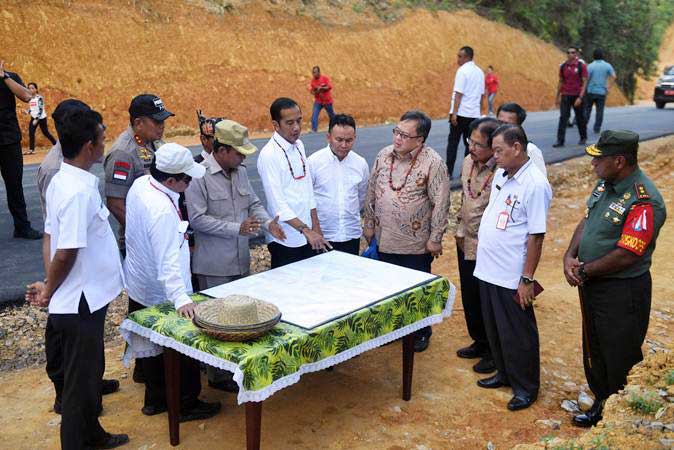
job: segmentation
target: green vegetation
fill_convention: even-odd
[[[639,395],[636,394],[632,394],[627,401],[628,405],[634,412],[646,415],[650,415],[655,414],[662,405],[662,402],[660,398],[655,392],[650,391]]]
[[[674,384],[674,370],[671,370],[671,371],[667,373],[665,377],[665,381],[668,386]]]

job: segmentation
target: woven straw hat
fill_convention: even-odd
[[[281,313],[275,305],[249,296],[241,295],[231,295],[224,298],[217,298],[200,303],[196,306],[194,324],[203,332],[220,339],[230,341],[243,341],[253,339],[265,333],[280,321]]]

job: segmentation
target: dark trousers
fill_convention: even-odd
[[[581,139],[587,139],[586,119],[584,113],[582,104],[577,107],[573,104],[579,96],[562,95],[560,102],[560,115],[557,133],[557,142],[563,144],[565,141],[565,135],[571,109],[573,109],[575,113],[576,121],[579,133]]]
[[[56,145],[56,141],[51,134],[48,128],[48,123],[46,118],[42,119],[39,119],[37,124],[33,125],[34,119],[31,118],[29,122],[29,147],[31,151],[35,149],[35,139],[36,129],[39,127],[45,137],[50,141],[52,145]]]
[[[163,355],[158,355],[153,357],[136,359],[136,365],[140,365],[145,381],[145,389],[144,406],[156,406],[161,407],[166,405],[166,385],[165,380]],[[198,361],[181,354],[180,357],[180,395],[181,400],[180,404],[181,410],[187,410],[194,406],[201,391],[200,369]],[[146,307],[130,298],[129,299],[129,313],[145,308]]]
[[[329,241],[334,250],[336,250],[355,255],[358,255],[360,250],[360,238],[356,238],[347,241],[341,242]]]
[[[652,284],[650,271],[638,277],[627,279],[606,278],[590,280],[582,287],[585,330],[583,341],[583,358],[586,377],[590,388],[597,399],[605,399],[624,387],[629,370],[643,359],[641,348],[647,332],[651,305],[651,296]]]
[[[272,242],[267,245],[271,256],[271,268],[273,269],[309,258],[317,254],[308,243],[300,247],[288,247],[276,242]]]
[[[485,328],[491,351],[497,370],[497,375],[501,381],[507,382],[511,385],[514,395],[537,397],[540,383],[540,370],[539,339],[536,321],[533,307],[528,307],[523,311],[514,299],[516,291],[485,282],[481,280],[479,282]]]
[[[84,295],[80,299],[78,314],[49,314],[54,332],[60,334],[63,359],[63,378],[62,419],[60,433],[62,449],[81,449],[105,439],[106,435],[98,420],[99,409],[101,402],[101,382],[104,370],[103,355],[105,318],[107,306],[91,314]]]
[[[55,330],[53,321],[54,315],[49,315],[47,321],[45,332],[46,371],[49,378],[53,383],[55,391],[56,401],[61,402],[64,384],[64,377],[63,354],[61,333]]]
[[[396,254],[384,253],[378,250],[379,259],[380,261],[396,265],[410,269],[431,273],[431,265],[433,258],[430,253],[420,254]],[[430,338],[432,334],[432,326],[427,326],[415,332],[415,336],[421,338],[423,337]]]
[[[586,126],[590,118],[593,105],[596,107],[595,114],[595,119],[593,129],[594,133],[599,133],[603,122],[603,117],[605,105],[606,97],[605,95],[591,94],[587,93],[584,97],[584,114]]]
[[[489,353],[489,344],[486,333],[482,310],[479,286],[479,280],[473,274],[476,264],[476,260],[465,260],[463,251],[457,246],[458,267],[460,279],[461,291],[461,296],[467,328],[470,336],[473,340],[478,351]]]
[[[27,216],[26,207],[22,185],[23,167],[23,157],[20,142],[13,143],[15,144],[0,145],[0,173],[4,181],[7,193],[7,201],[10,212],[13,218],[15,230],[23,231],[30,227],[30,223]]]
[[[461,116],[457,116],[457,125],[455,126],[450,121],[450,130],[446,152],[446,159],[449,177],[452,178],[457,157],[459,143],[462,139],[465,149],[464,156],[469,153],[468,143],[467,141],[470,136],[469,127],[471,122],[476,119]]]

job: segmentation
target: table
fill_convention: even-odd
[[[234,381],[239,385],[238,404],[245,403],[247,449],[260,449],[261,414],[262,402],[276,391],[298,382],[302,374],[322,370],[347,360],[359,354],[396,340],[402,339],[402,370],[403,400],[411,400],[414,354],[412,333],[426,326],[438,323],[451,314],[456,288],[445,278],[426,274],[427,280],[384,298],[373,298],[366,306],[310,329],[282,321],[267,334],[259,339],[245,343],[223,342],[199,332],[190,320],[179,317],[170,302],[134,312],[119,327],[129,345],[124,359],[127,364],[133,357],[148,357],[164,352],[170,439],[171,445],[179,445],[179,352],[212,366],[232,372]],[[208,299],[204,294],[195,294],[191,297],[197,302]],[[381,262],[372,262],[387,270],[394,270]]]

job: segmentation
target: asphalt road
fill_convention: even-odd
[[[12,238],[13,224],[7,207],[5,187],[3,182],[0,186],[0,303],[21,300],[26,283],[45,278],[41,258],[41,241],[29,241]],[[674,133],[674,110],[671,106],[659,111],[653,106],[638,106],[606,108],[603,129],[629,129],[639,133],[643,141]],[[577,128],[567,129],[566,148],[553,149],[558,119],[558,111],[531,112],[524,125],[530,140],[534,142],[542,149],[546,162],[551,164],[584,154],[583,147],[574,145],[578,140]],[[355,150],[372,164],[379,150],[392,142],[392,124],[359,129]],[[43,228],[35,177],[38,165],[29,165],[24,168],[23,182],[29,217],[34,227],[38,229]],[[435,120],[427,144],[444,156],[449,127],[446,120]],[[257,154],[245,160],[252,186],[264,202],[264,196],[256,167]],[[302,137],[306,150],[310,154],[326,145],[324,133],[307,135]],[[456,180],[460,172],[461,157],[458,157],[453,173]],[[102,191],[102,165],[94,166],[94,173],[101,177]],[[260,148],[266,143],[267,139],[252,141]],[[593,142],[599,137],[589,132],[589,141]],[[196,154],[202,149],[198,146],[191,149]],[[325,122],[325,115],[320,119]],[[113,224],[114,231],[117,226]]]

